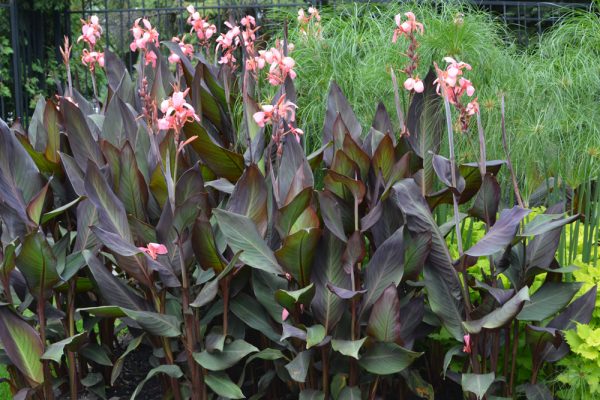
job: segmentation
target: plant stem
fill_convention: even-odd
[[[194,315],[189,306],[190,302],[189,289],[189,283],[187,275],[187,269],[183,257],[183,248],[180,240],[178,240],[179,253],[182,281],[182,307],[185,330],[184,344],[187,356],[188,367],[192,376],[192,399],[199,400],[202,392],[202,384],[199,371],[199,366],[195,361],[193,357],[193,353],[196,342],[196,336],[194,319]]]
[[[513,329],[514,333],[513,333],[512,361],[510,376],[509,391],[509,395],[513,395],[514,383],[514,379],[516,367],[516,362],[518,349],[519,339],[519,321],[515,319]]]
[[[322,390],[325,395],[324,400],[328,400],[329,396],[329,382],[328,378],[329,372],[329,357],[328,346],[321,346],[321,350],[322,358],[321,356],[322,366]]]
[[[229,297],[229,290],[230,278],[228,275],[221,283],[221,287],[223,299],[223,335],[227,337],[228,327],[228,319]]]
[[[378,375],[372,385],[369,396],[369,400],[375,400],[376,392],[379,381],[380,376]]]
[[[74,352],[68,350],[67,355],[68,359],[69,377],[70,395],[72,400],[78,399],[78,386],[76,356]],[[75,335],[74,313],[75,311],[75,282],[73,278],[69,282],[67,306],[68,326],[69,336],[71,337]]]
[[[38,317],[40,338],[42,343],[43,350],[45,351],[46,347],[46,336],[45,332],[46,328],[45,313],[45,299],[43,295],[43,289],[42,287],[41,294],[37,300],[37,311]],[[43,374],[44,378],[43,387],[44,399],[49,400],[53,400],[54,396],[52,386],[52,378],[49,367],[48,360],[42,360],[43,368]],[[42,283],[44,280],[44,274],[42,274]]]
[[[456,188],[457,177],[456,176],[456,166],[454,146],[454,140],[450,106],[447,96],[443,96],[445,109],[448,134],[451,171],[451,182],[454,188]],[[452,190],[452,195],[453,201],[455,230],[457,239],[457,245],[459,254],[459,258],[463,256],[462,238],[460,226],[460,219],[458,203],[458,199],[455,190]],[[466,272],[463,267],[462,271],[463,285],[462,284],[464,303],[465,301],[466,313],[466,319],[469,320],[470,318],[471,305],[468,288],[468,284]]]
[[[511,175],[514,190],[517,201],[520,207],[525,208],[519,191],[518,184],[510,158],[507,142],[506,132],[505,125],[505,106],[504,95],[502,95],[501,100],[501,120],[502,140],[503,146],[506,156],[507,166]]]

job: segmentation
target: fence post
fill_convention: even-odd
[[[13,75],[16,117],[22,120],[24,115],[23,104],[23,90],[21,82],[20,50],[19,41],[17,0],[10,0],[10,20],[11,40],[11,44],[13,51]]]

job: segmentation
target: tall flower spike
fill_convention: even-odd
[[[102,28],[99,23],[99,19],[96,15],[92,15],[87,21],[82,19],[82,29],[81,27],[82,35],[78,38],[77,42],[83,41],[89,44],[93,48],[103,32]]]
[[[397,39],[402,36],[407,38],[409,42],[409,46],[405,55],[408,57],[408,63],[402,71],[408,76],[404,83],[404,88],[410,92],[422,93],[424,90],[424,84],[415,73],[418,66],[418,55],[416,51],[419,45],[416,37],[416,33],[423,34],[424,30],[423,24],[417,21],[415,15],[411,11],[404,14],[407,19],[403,22],[401,14],[396,15],[395,18],[396,27],[393,33],[392,42],[396,43]]]
[[[144,52],[144,59],[145,65],[152,64],[153,67],[156,67],[157,56],[154,51],[148,48],[149,43],[155,45],[153,46],[159,47],[159,34],[156,29],[152,27],[150,21],[145,18],[137,18],[135,21],[131,31],[133,35],[133,40],[130,44],[130,50],[133,52],[140,51]]]
[[[447,64],[446,69],[442,70],[435,64],[437,78],[434,82],[438,94],[445,96],[448,100],[459,112],[460,130],[466,131],[471,117],[479,112],[479,105],[476,98],[465,105],[462,100],[463,96],[472,97],[475,93],[475,89],[471,81],[463,77],[464,72],[473,69],[470,65],[466,63],[457,61],[451,57],[445,57],[444,60]]]

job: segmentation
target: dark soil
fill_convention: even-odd
[[[152,368],[149,362],[152,351],[151,347],[142,345],[138,349],[127,356],[121,373],[114,386],[106,389],[107,399],[120,400],[129,399],[139,383],[145,378],[147,374]],[[163,398],[163,389],[158,375],[145,383],[145,385],[137,398],[147,400],[159,400]]]

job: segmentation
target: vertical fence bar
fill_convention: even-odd
[[[16,116],[21,119],[23,118],[23,95],[21,82],[20,53],[18,23],[18,12],[16,0],[10,0],[10,15],[11,45],[13,49],[13,76],[15,100],[15,108]]]

